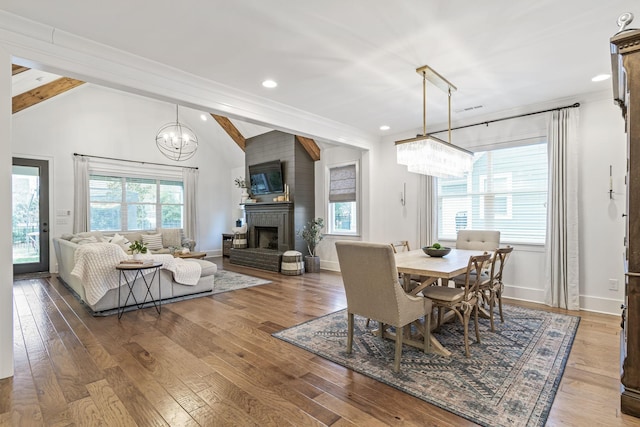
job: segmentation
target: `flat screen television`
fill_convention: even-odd
[[[284,187],[281,162],[278,160],[268,162],[249,166],[250,185],[251,193],[254,195],[263,195],[284,192]]]

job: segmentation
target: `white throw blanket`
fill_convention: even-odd
[[[119,245],[108,243],[91,243],[78,246],[74,255],[75,264],[71,274],[83,281],[87,302],[93,305],[97,303],[108,291],[119,287],[119,271],[114,268],[122,261],[130,258]],[[163,264],[161,268],[171,271],[176,282],[185,285],[196,285],[201,275],[201,266],[196,262],[187,261],[164,254],[155,254],[153,255],[142,255],[141,259],[152,259]],[[150,270],[147,274],[154,272]]]

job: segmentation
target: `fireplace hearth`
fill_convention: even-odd
[[[232,249],[230,255],[230,263],[273,271],[279,271],[282,255],[285,251],[295,249],[295,233],[293,223],[294,219],[292,202],[276,202],[272,203],[255,203],[245,204],[245,211],[248,228],[248,249]]]

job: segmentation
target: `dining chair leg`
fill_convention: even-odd
[[[463,325],[464,327],[464,337],[465,353],[467,358],[471,357],[470,356],[470,353],[468,335],[468,325],[470,317],[470,312],[467,311],[464,315]]]
[[[428,354],[431,350],[431,315],[429,312],[425,317],[425,321],[424,342],[424,352]]]
[[[402,346],[404,331],[404,327],[396,327],[395,349],[394,366],[393,368],[394,372],[399,372],[400,368],[400,363],[402,351]]]
[[[479,309],[477,305],[476,303],[476,305],[473,309],[474,313],[475,327],[476,337],[477,343],[480,343],[481,342],[479,330],[479,323],[478,319],[479,315]]]
[[[348,327],[347,348],[347,354],[351,354],[352,350],[353,339],[354,329],[354,314],[352,313],[348,313]]]
[[[495,332],[494,320],[494,316],[495,296],[495,292],[491,290],[490,297],[490,322],[491,332]]]
[[[499,308],[499,312],[502,324],[503,323],[504,323],[503,311],[502,304],[502,291],[500,288],[497,293]]]

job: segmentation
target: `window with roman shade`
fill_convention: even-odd
[[[342,165],[329,168],[329,189],[328,193],[329,197],[328,204],[329,211],[327,225],[329,234],[335,234],[354,235],[358,233],[357,209],[358,199],[358,171],[356,162],[350,164]]]

